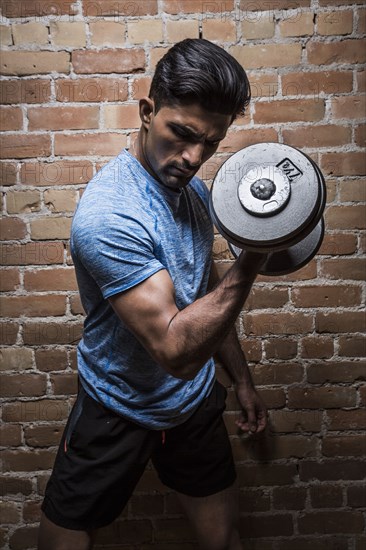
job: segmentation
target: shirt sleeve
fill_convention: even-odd
[[[82,214],[76,214],[72,230],[72,252],[83,265],[96,282],[105,298],[129,289],[145,280],[164,267],[154,255],[154,249],[156,245],[156,238],[148,219],[143,221],[133,216],[133,208],[127,210],[128,214],[113,213],[105,217],[100,215],[86,221]]]

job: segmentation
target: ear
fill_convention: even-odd
[[[148,129],[154,113],[154,104],[153,100],[148,97],[143,97],[139,102],[139,113],[142,124],[145,128],[146,129]]]

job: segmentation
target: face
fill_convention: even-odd
[[[140,114],[142,122],[138,154],[136,155],[144,167],[153,177],[172,189],[178,189],[186,185],[201,167],[215,152],[221,140],[225,137],[227,130],[231,123],[232,116],[209,112],[197,104],[170,106],[164,106],[155,114],[153,100],[145,98],[140,102]]]

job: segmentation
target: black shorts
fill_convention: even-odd
[[[108,410],[89,396],[81,387],[61,440],[53,471],[47,486],[42,510],[51,521],[64,528],[79,530],[91,530],[107,525],[119,516],[132,494],[150,458],[163,484],[172,489],[190,496],[201,497],[216,493],[229,487],[234,483],[236,475],[230,442],[222,416],[225,407],[226,389],[216,381],[212,391],[190,418],[185,423],[162,432],[148,430]]]

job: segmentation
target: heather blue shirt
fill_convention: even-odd
[[[175,287],[177,307],[181,310],[206,293],[211,261],[213,234],[208,208],[208,192],[203,182],[194,176],[187,187],[174,191],[157,182],[128,151],[124,150],[120,155],[106,165],[88,184],[74,216],[71,235],[71,251],[76,271],[82,304],[86,312],[83,337],[78,346],[78,368],[81,382],[87,393],[99,402],[123,416],[150,429],[165,429],[183,423],[194,411],[211,390],[214,380],[214,364],[211,358],[193,380],[186,381],[173,377],[157,364],[114,312],[108,300],[111,296],[131,288],[164,268],[168,271]]]

